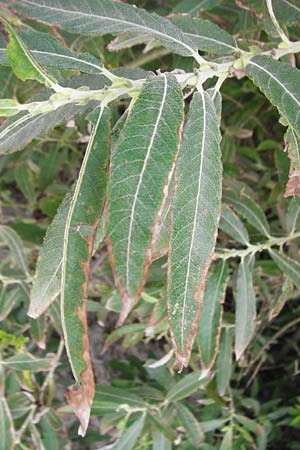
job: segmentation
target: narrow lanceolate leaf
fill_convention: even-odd
[[[173,51],[184,56],[193,56],[196,60],[201,61],[194,43],[179,29],[167,20],[155,14],[151,14],[146,11],[121,2],[114,2],[111,0],[93,0],[89,2],[84,2],[77,0],[68,3],[55,0],[51,0],[46,2],[42,0],[21,0],[21,6],[15,5],[22,12],[27,15],[38,19],[44,22],[59,25],[68,31],[91,35],[102,35],[110,33],[117,33],[127,31],[139,32],[148,34],[159,40],[161,44]]]
[[[172,231],[169,257],[168,278],[168,296],[169,318],[173,343],[176,353],[178,363],[181,367],[187,365],[193,343],[197,330],[206,277],[214,250],[221,206],[221,191],[222,173],[219,122],[210,95],[201,91],[195,94],[191,103],[188,120],[184,128],[183,139],[179,154],[176,172],[176,188],[172,208]]]
[[[199,18],[192,18],[187,15],[175,15],[170,17],[170,20],[179,28],[183,31],[185,35],[192,40],[197,47],[201,50],[216,54],[225,54],[237,52],[238,49],[232,36],[212,22]]]
[[[206,283],[201,314],[199,322],[198,340],[201,362],[204,368],[211,368],[214,363],[218,349],[221,329],[222,313],[222,303],[224,302],[225,292],[228,275],[228,268],[226,263],[222,260],[210,275]]]
[[[287,256],[274,250],[269,250],[269,252],[272,258],[276,263],[281,270],[292,280],[295,286],[299,289],[300,289],[300,264],[299,262],[294,260]]]
[[[289,200],[286,216],[286,229],[288,234],[291,234],[295,232],[295,230],[299,228],[300,224],[300,199],[298,198],[294,198]]]
[[[194,447],[199,448],[201,444],[204,440],[204,434],[198,421],[189,409],[181,403],[176,403],[176,409],[178,416],[179,421],[184,428],[185,429],[187,438]]]
[[[237,281],[236,294],[235,298],[236,302],[235,329],[235,347],[236,359],[238,360],[243,354],[252,337],[254,329],[256,314],[256,299],[253,284],[252,273],[254,260],[254,256],[250,255],[242,259],[238,268]]]
[[[6,48],[6,53],[12,68],[16,76],[20,79],[24,81],[30,79],[36,80],[45,85],[51,88],[56,86],[56,82],[54,78],[47,73],[34,58],[27,47],[22,39],[15,31],[10,25],[10,24],[3,19],[1,19],[8,33],[9,38],[9,42]]]
[[[34,59],[42,66],[53,67],[60,69],[71,69],[89,73],[99,73],[101,70],[101,65],[97,59],[91,55],[87,54],[79,54],[70,50],[62,46],[57,38],[49,34],[33,31],[28,31],[24,32],[19,32],[20,36],[26,45]],[[6,55],[6,46],[4,40],[3,41],[0,36],[0,64],[9,64],[9,61]]]
[[[89,350],[87,327],[86,307],[88,292],[89,268],[93,247],[95,232],[100,219],[103,207],[106,188],[106,168],[108,159],[109,119],[109,113],[107,109],[101,109],[96,118],[93,130],[80,171],[71,200],[65,226],[63,250],[61,284],[61,309],[62,323],[66,349],[76,383],[66,394],[68,401],[73,408],[80,422],[79,434],[84,435],[88,425],[91,405],[94,395],[94,381]]]
[[[24,252],[23,245],[22,241],[18,235],[13,229],[8,226],[0,225],[0,240],[10,248],[11,254],[14,259],[16,264],[21,271],[25,274],[29,276],[28,266],[27,259]]]
[[[36,272],[31,293],[28,314],[31,318],[36,318],[43,313],[59,294],[61,285],[61,272],[63,252],[64,233],[67,216],[69,211],[72,193],[67,194],[57,211],[56,215],[48,229],[42,246],[39,255],[36,268]]]
[[[7,285],[3,285],[1,289],[0,294],[0,321],[4,320],[8,315],[10,312],[14,307],[18,301],[19,294],[22,289],[21,285],[19,285],[10,289],[9,289]]]
[[[273,104],[277,107],[279,111],[287,121],[299,135],[300,131],[300,116],[298,113],[300,105],[300,93],[298,88],[300,83],[300,71],[288,64],[278,61],[266,56],[258,56],[251,58],[245,69],[245,70],[248,75],[271,102]]]
[[[146,81],[121,134],[111,158],[111,165],[108,204],[108,224],[107,228],[108,236],[107,242],[116,282],[122,294],[123,302],[119,323],[123,322],[138,299],[143,288],[148,270],[152,257],[152,245],[156,239],[163,209],[171,179],[178,147],[179,137],[183,115],[183,104],[180,88],[175,78],[169,75],[163,75]]]
[[[249,237],[248,232],[241,220],[239,218],[228,206],[224,205],[222,208],[222,211],[219,225],[222,231],[223,231],[231,237],[242,244],[247,245],[249,244]]]
[[[197,15],[198,11],[205,11],[210,10],[214,8],[220,4],[223,0],[183,0],[178,3],[178,5],[173,9],[172,13],[187,13],[191,15]]]
[[[267,237],[270,237],[270,231],[268,222],[263,211],[258,204],[249,197],[243,194],[237,195],[234,192],[225,190],[223,193],[223,200],[234,208],[236,212],[245,218],[249,224],[255,228],[261,233]]]
[[[18,354],[6,359],[6,360],[0,362],[2,364],[6,367],[18,371],[24,371],[37,372],[46,371],[50,370],[55,362],[54,357],[49,356],[43,357],[36,357],[31,354],[27,353],[21,353],[23,354]]]
[[[185,398],[189,396],[199,389],[199,387],[205,385],[209,380],[208,371],[204,371],[191,373],[185,376],[178,382],[170,388],[166,395],[166,400],[169,402],[176,402]]]
[[[285,193],[285,197],[296,196],[300,197],[300,138],[299,136],[292,127],[289,127],[285,135],[285,139],[286,147],[290,160],[290,164],[289,179],[287,184]]]
[[[4,396],[0,394],[0,427],[1,433],[0,446],[0,450],[13,450],[15,447],[15,433],[13,421],[11,414]]]
[[[217,389],[220,396],[224,396],[228,388],[231,376],[232,366],[232,350],[233,344],[231,328],[227,327],[223,329],[221,335],[219,352],[216,363],[217,375]]]
[[[164,434],[156,429],[154,433],[152,450],[172,450],[172,442],[167,438],[166,438]]]
[[[22,105],[21,105],[17,102],[15,100],[9,99],[0,99],[0,117],[8,117],[13,116],[19,113],[22,109]]]
[[[142,414],[122,435],[119,440],[114,443],[110,448],[110,450],[132,450],[139,437],[142,432],[144,426],[145,420],[145,414]]]

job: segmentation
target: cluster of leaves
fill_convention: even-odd
[[[290,399],[281,408],[282,396],[278,386],[271,398],[263,388],[266,377],[260,368],[287,371],[287,399],[294,397],[290,379],[299,374],[295,361],[300,351],[292,336],[286,350],[287,370],[268,349],[283,336],[296,332],[299,307],[292,301],[299,297],[300,279],[298,244],[300,236],[300,146],[298,53],[300,49],[300,10],[295,0],[254,1],[193,0],[157,5],[153,13],[126,3],[109,0],[63,1],[22,0],[1,3],[0,78],[4,81],[0,101],[0,115],[6,118],[0,129],[0,162],[4,224],[0,226],[1,258],[0,319],[4,325],[0,335],[1,362],[0,371],[1,429],[6,430],[1,448],[68,448],[70,438],[59,415],[75,412],[80,422],[79,434],[85,436],[91,415],[101,416],[101,434],[89,432],[80,445],[112,441],[111,449],[229,449],[256,448],[262,450],[278,442],[278,428],[299,426],[299,405]],[[137,358],[114,366],[122,375],[114,378],[111,386],[95,384],[88,335],[87,310],[94,313],[103,325],[112,311],[118,314],[117,328],[106,337],[104,351],[122,337],[125,349],[143,341],[151,358],[151,342],[158,341],[166,354],[158,361],[148,360],[145,368]],[[66,391],[67,407],[53,394],[54,372],[62,378],[69,362],[76,383]]]

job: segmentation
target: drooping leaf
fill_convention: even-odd
[[[294,260],[287,256],[274,250],[269,250],[270,255],[275,262],[278,266],[292,281],[299,290],[300,288],[300,264],[299,262]]]
[[[110,450],[132,450],[141,433],[143,429],[145,421],[145,416],[143,413],[122,435],[110,448]]]
[[[197,448],[199,448],[201,444],[204,440],[204,435],[199,422],[189,409],[181,403],[176,403],[176,409],[178,416],[179,420],[186,431],[186,435],[191,444]]]
[[[223,193],[223,201],[229,204],[235,209],[237,213],[244,217],[247,221],[250,224],[266,237],[270,237],[270,232],[269,225],[266,218],[264,213],[259,205],[251,198],[243,194],[237,195],[233,192],[226,189]]]
[[[192,15],[197,15],[198,11],[207,11],[212,9],[219,5],[223,0],[181,0],[178,4],[172,11],[174,13],[186,13]]]
[[[63,253],[64,233],[66,221],[70,206],[72,196],[72,192],[66,195],[59,208],[52,222],[48,228],[43,245],[41,248],[36,268],[36,272],[30,297],[30,304],[28,314],[31,318],[36,318],[43,313],[59,294],[61,286],[61,270]]]
[[[295,232],[295,230],[299,228],[300,222],[300,199],[298,198],[294,198],[289,200],[286,216],[286,229],[288,234],[291,234]]]
[[[89,73],[101,73],[101,65],[96,58],[89,54],[79,54],[69,49],[62,46],[57,38],[49,34],[33,31],[20,31],[20,36],[30,51],[35,60],[42,66],[53,67],[60,69],[71,69]],[[0,39],[0,64],[9,64],[9,61],[6,56],[6,50],[5,41]]]
[[[237,215],[225,204],[222,208],[221,216],[219,225],[221,230],[237,241],[245,245],[249,244],[249,237],[248,232],[244,225]]]
[[[128,31],[146,33],[156,38],[166,47],[176,53],[186,56],[193,56],[196,60],[200,61],[196,47],[190,39],[169,21],[153,13],[151,14],[146,11],[121,2],[114,2],[110,0],[94,0],[88,4],[79,0],[75,0],[67,4],[51,0],[45,3],[41,0],[22,0],[21,6],[16,4],[15,7],[28,16],[33,17],[47,23],[59,25],[68,31],[91,35],[102,35],[110,33],[117,33]]]
[[[224,396],[227,390],[230,381],[232,368],[232,335],[230,327],[225,327],[222,331],[221,335],[219,351],[216,364],[217,372],[217,389],[220,396]]]
[[[296,196],[300,197],[300,138],[293,128],[289,127],[285,135],[285,139],[286,147],[290,160],[290,166],[289,177],[285,193],[285,197]]]
[[[192,346],[197,330],[206,277],[214,250],[221,206],[221,191],[222,173],[219,123],[213,103],[208,93],[198,92],[194,96],[190,105],[189,115],[185,126],[176,169],[176,190],[174,194],[172,209],[172,228],[169,258],[168,283],[168,295],[169,315],[173,344],[179,366],[187,366]]]
[[[185,398],[189,396],[197,390],[199,389],[199,387],[204,385],[208,382],[209,378],[207,370],[200,372],[196,372],[189,374],[185,376],[178,382],[170,388],[166,395],[166,400],[169,402],[176,402]]]
[[[218,351],[221,328],[222,314],[222,303],[224,302],[225,292],[228,275],[228,268],[226,262],[222,260],[210,274],[206,283],[201,313],[199,322],[198,337],[198,342],[200,353],[200,357],[203,367],[210,368],[214,363]]]
[[[101,108],[94,123],[93,131],[85,154],[77,181],[73,192],[65,225],[61,277],[61,316],[66,349],[76,384],[70,388],[66,395],[69,403],[73,408],[80,421],[79,434],[84,435],[88,425],[91,405],[94,395],[94,380],[89,351],[89,344],[87,332],[86,306],[88,293],[89,267],[92,254],[95,234],[103,210],[107,179],[106,170],[108,158],[108,142],[110,130],[109,123],[109,111],[105,108]]]
[[[14,450],[16,442],[15,441],[15,431],[12,417],[5,398],[1,393],[0,396],[0,427],[1,433],[0,446],[0,450]]]
[[[300,106],[300,95],[298,87],[300,82],[300,73],[299,69],[293,67],[289,64],[278,61],[266,56],[257,56],[252,58],[251,58],[245,69],[245,70],[248,75],[265,95],[269,99],[271,103],[275,105],[291,127],[298,133],[300,133],[300,116],[297,114]]]
[[[4,366],[17,371],[26,371],[33,372],[48,371],[52,366],[55,360],[54,357],[47,356],[45,357],[36,357],[29,353],[20,353],[22,354],[17,354],[6,359],[0,362]]]
[[[212,22],[199,18],[192,18],[187,15],[175,15],[170,17],[170,20],[179,28],[184,32],[185,36],[188,36],[200,50],[215,54],[220,54],[220,55],[237,52],[238,50],[232,36]]]
[[[237,283],[235,301],[236,299],[235,329],[235,351],[237,361],[242,356],[251,339],[253,334],[256,315],[256,299],[253,284],[252,273],[254,260],[254,256],[250,255],[242,259],[239,265],[237,277]]]
[[[107,239],[110,258],[115,275],[115,279],[123,298],[123,304],[119,324],[123,323],[132,308],[138,299],[144,285],[152,254],[151,248],[156,238],[161,215],[167,195],[178,147],[178,136],[183,115],[183,106],[180,88],[175,78],[169,75],[163,75],[146,81],[126,123],[111,159],[110,179],[108,201],[108,214]]]
[[[9,42],[6,48],[6,52],[12,68],[16,76],[23,81],[30,79],[36,80],[50,88],[57,86],[56,80],[46,72],[34,58],[21,38],[5,19],[1,19],[8,33],[9,38]]]
[[[29,276],[28,266],[27,259],[24,252],[23,245],[22,241],[18,235],[11,227],[4,225],[0,225],[0,240],[6,244],[9,248],[18,268],[25,274]]]

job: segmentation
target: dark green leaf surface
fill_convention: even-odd
[[[189,115],[185,126],[176,169],[176,188],[172,208],[172,231],[169,257],[168,294],[169,316],[173,343],[176,353],[178,363],[180,367],[187,365],[197,329],[205,282],[214,249],[221,206],[222,180],[222,172],[219,123],[211,97],[206,92],[197,92],[194,96],[190,106]]]
[[[238,242],[239,242],[245,245],[249,244],[249,237],[248,232],[244,225],[237,215],[226,205],[222,206],[222,210],[219,227],[223,231]]]
[[[111,447],[110,450],[132,450],[143,429],[145,421],[145,416],[144,414],[139,417],[122,435]]]
[[[256,299],[253,284],[252,273],[254,260],[254,256],[250,255],[242,259],[238,268],[237,281],[236,294],[235,298],[236,302],[235,329],[235,351],[237,361],[242,356],[252,337],[254,329],[256,314]]]
[[[200,425],[198,421],[189,409],[181,403],[176,403],[176,409],[178,416],[179,420],[186,431],[187,437],[191,444],[197,448],[198,448],[204,440],[204,435]]]
[[[221,261],[210,274],[206,283],[201,312],[199,323],[198,336],[198,341],[200,352],[200,357],[203,367],[210,368],[214,363],[217,354],[221,329],[222,311],[222,303],[224,302],[225,292],[228,275],[228,268],[226,263]]]
[[[21,353],[6,359],[1,363],[11,369],[19,371],[26,371],[33,372],[48,371],[52,366],[54,362],[54,358],[49,356],[50,357],[36,357],[31,354],[27,353]]]
[[[269,250],[269,252],[272,258],[276,263],[281,270],[290,278],[298,289],[300,289],[300,264],[299,262],[294,260],[287,256],[274,250]]]
[[[153,441],[153,445],[152,450],[172,450],[172,444],[170,440],[166,438],[164,434],[161,432],[155,429]]]
[[[106,108],[100,110],[97,115],[92,133],[72,196],[65,226],[62,263],[61,288],[61,311],[63,331],[68,358],[77,384],[70,389],[66,395],[81,423],[79,433],[84,435],[88,425],[90,410],[94,394],[94,382],[89,351],[89,345],[87,333],[86,305],[88,293],[89,267],[92,254],[95,233],[103,209],[107,178],[106,173],[108,158],[108,150],[110,129],[109,124],[109,113]]]
[[[5,397],[0,393],[0,427],[1,433],[0,446],[0,450],[13,450],[15,447],[15,433],[13,421]]]
[[[169,390],[166,395],[166,400],[169,402],[176,402],[185,398],[189,396],[197,390],[198,390],[200,386],[206,384],[209,379],[206,370],[202,372],[197,372],[186,375]]]
[[[171,11],[174,13],[187,13],[191,15],[197,15],[198,11],[207,11],[219,5],[223,0],[183,0],[178,3],[178,5]]]
[[[286,216],[286,229],[288,234],[293,233],[294,233],[296,229],[299,229],[300,221],[300,199],[298,198],[293,198],[289,200]]]
[[[17,266],[23,273],[29,276],[27,259],[24,252],[23,245],[22,241],[18,235],[11,227],[4,225],[0,225],[0,241],[4,242],[9,248]]]
[[[230,381],[232,368],[232,346],[233,346],[231,329],[227,327],[224,327],[221,334],[219,353],[217,359],[216,365],[217,371],[217,388],[220,395],[224,396],[227,390]]]
[[[145,282],[148,269],[152,256],[151,248],[156,238],[164,203],[168,194],[168,188],[178,147],[178,136],[183,116],[183,106],[180,88],[175,78],[169,75],[163,75],[155,78],[151,78],[145,83],[128,119],[120,138],[112,155],[108,201],[108,224],[107,228],[109,253],[115,276],[115,280],[122,294],[123,302],[119,323],[123,322],[138,299]]]
[[[22,0],[21,5],[23,6],[15,5],[20,11],[29,16],[34,17],[45,22],[62,26],[66,30],[83,34],[100,35],[130,31],[146,33],[160,40],[162,44],[174,52],[186,56],[193,56],[199,61],[197,48],[191,40],[175,26],[167,20],[155,14],[151,14],[146,11],[121,2],[114,2],[110,0],[91,0],[87,3],[80,0],[75,0],[71,2],[65,2],[54,0],[50,0],[46,3],[41,0]]]

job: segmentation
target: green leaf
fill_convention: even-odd
[[[269,251],[270,255],[277,265],[292,281],[297,288],[300,289],[300,263],[283,254],[271,249]]]
[[[300,93],[298,87],[300,83],[300,73],[299,69],[295,68],[288,64],[278,61],[266,56],[257,56],[252,58],[246,66],[245,70],[248,75],[259,88],[264,93],[271,103],[275,105],[291,127],[298,133],[300,133],[300,117],[298,113],[300,105]]]
[[[39,255],[36,268],[36,272],[31,293],[28,314],[30,317],[35,318],[42,314],[55,299],[59,294],[61,286],[61,270],[63,253],[64,233],[66,221],[70,206],[72,196],[72,192],[66,195],[48,229],[42,246]]]
[[[47,326],[47,319],[45,315],[43,315],[35,319],[30,319],[29,324],[30,322],[30,334],[32,339],[36,344],[36,345],[42,349],[46,348]]]
[[[30,79],[36,80],[48,87],[52,88],[57,86],[56,80],[47,74],[46,72],[34,58],[21,38],[10,25],[10,24],[3,19],[1,19],[9,36],[9,42],[6,48],[6,52],[12,68],[16,76],[23,81]]]
[[[23,245],[22,241],[18,235],[11,227],[4,225],[0,225],[0,241],[3,241],[9,248],[18,268],[25,274],[29,276],[28,266],[26,257],[24,252]]]
[[[147,325],[140,323],[133,323],[135,324],[125,325],[123,326],[118,328],[109,334],[109,335],[106,339],[104,344],[103,351],[106,351],[108,347],[118,339],[125,336],[129,334],[138,333],[144,333],[145,327]]]
[[[82,164],[72,197],[65,225],[61,277],[61,312],[63,331],[68,358],[77,384],[70,388],[66,395],[69,403],[73,408],[80,421],[79,434],[84,435],[88,426],[90,410],[94,394],[94,380],[90,357],[87,330],[86,305],[88,294],[89,266],[92,254],[95,234],[103,208],[107,182],[106,170],[108,158],[108,143],[110,130],[109,121],[109,111],[101,108],[98,114]]]
[[[197,372],[186,375],[169,390],[166,395],[166,401],[171,402],[176,402],[185,398],[189,396],[193,393],[198,390],[200,386],[206,384],[209,379],[207,370],[201,372]]]
[[[256,299],[253,284],[252,273],[254,260],[255,256],[251,255],[242,259],[238,268],[237,281],[236,294],[235,298],[236,302],[235,329],[235,351],[237,361],[242,356],[252,337],[254,329],[256,314]]]
[[[206,368],[211,368],[214,363],[218,351],[221,328],[222,314],[222,303],[224,302],[225,292],[228,276],[228,268],[226,263],[222,260],[211,273],[207,280],[204,293],[203,302],[199,323],[198,336],[198,342],[200,353],[201,365]]]
[[[198,448],[204,440],[204,435],[199,422],[188,408],[180,403],[176,403],[176,409],[178,416],[179,420],[186,431],[186,435],[191,444],[197,448]]]
[[[180,88],[175,78],[170,75],[163,75],[155,78],[151,78],[146,81],[126,123],[111,159],[111,165],[108,204],[108,225],[107,229],[108,237],[108,248],[116,282],[123,297],[123,305],[119,320],[119,325],[123,323],[130,311],[137,301],[143,288],[152,256],[151,248],[156,238],[160,219],[167,196],[178,145],[178,134],[183,116],[183,106]]]
[[[289,177],[288,182],[286,186],[285,197],[296,196],[300,196],[300,138],[299,136],[292,127],[289,127],[285,135],[285,142],[289,157],[290,161],[290,166]]]
[[[299,5],[295,4],[293,4],[291,0],[273,0],[272,2],[275,16],[280,22],[290,24],[297,21],[299,22],[300,18],[300,9]],[[295,0],[294,3],[297,3],[297,0]]]
[[[225,327],[222,331],[221,335],[219,351],[216,364],[217,372],[217,389],[219,394],[223,397],[225,394],[229,385],[230,380],[231,376],[232,366],[232,337],[231,328]]]
[[[153,443],[152,450],[172,450],[172,444],[170,440],[166,438],[164,434],[157,430],[155,430],[153,439]]]
[[[20,111],[22,107],[19,103],[12,99],[0,99],[0,116],[4,116],[8,117],[13,116],[20,112]]]
[[[143,408],[147,405],[139,396],[127,390],[122,389],[114,386],[102,385],[96,385],[95,390],[95,395],[93,404],[93,408],[95,408],[103,402],[109,403],[113,403],[116,407],[122,405],[127,405],[132,407]]]
[[[249,223],[261,233],[267,237],[270,237],[270,232],[269,225],[266,218],[264,213],[260,207],[255,201],[243,194],[241,194],[238,196],[232,191],[227,190],[223,192],[223,201],[231,205],[235,209],[237,213],[244,217]]]
[[[91,55],[87,54],[79,54],[69,49],[62,46],[57,38],[49,34],[33,31],[28,31],[24,32],[20,31],[20,36],[37,62],[43,66],[54,67],[61,70],[65,69],[76,70],[88,73],[101,73],[101,65],[97,59]],[[10,64],[6,57],[5,46],[4,40],[0,40],[0,64]]]
[[[33,203],[35,199],[35,194],[31,174],[28,169],[28,167],[26,163],[22,163],[24,164],[18,164],[18,166],[14,169],[15,179],[18,187],[22,193],[29,203]]]
[[[202,429],[204,433],[207,433],[223,427],[224,425],[228,420],[229,419],[211,419],[213,420],[204,421],[200,422],[201,429]]]
[[[3,364],[4,366],[17,371],[26,371],[35,372],[48,371],[53,365],[54,361],[54,357],[47,356],[45,357],[36,357],[29,353],[21,353],[23,354],[18,354],[2,361],[0,361],[0,364]]]
[[[171,11],[174,13],[187,13],[191,15],[197,15],[198,11],[207,11],[212,9],[219,5],[223,0],[183,0],[178,3],[178,5]]]
[[[5,287],[5,285],[1,288],[0,297],[0,321],[4,320],[8,315],[14,307],[17,304],[19,295],[22,288],[20,285],[12,288],[8,290],[7,284]]]
[[[143,429],[145,421],[145,416],[146,415],[142,414],[139,419],[138,419],[122,434],[121,438],[116,441],[110,448],[110,450],[132,450]]]
[[[222,440],[219,450],[231,450],[232,448],[232,437],[233,431],[232,433],[232,428],[231,428],[227,430]]]
[[[298,198],[293,198],[289,200],[288,205],[286,216],[286,229],[288,234],[290,234],[294,233],[296,229],[299,229],[300,221],[300,199]]]
[[[234,239],[244,245],[249,245],[249,237],[248,232],[244,225],[237,215],[226,205],[222,206],[222,210],[219,227],[227,234]]]
[[[194,43],[169,21],[153,13],[151,14],[146,11],[121,2],[114,2],[110,0],[94,0],[88,4],[79,0],[75,0],[71,3],[58,3],[54,0],[48,1],[46,5],[42,0],[24,0],[21,4],[25,6],[15,5],[17,9],[27,15],[41,20],[44,22],[59,25],[68,31],[91,35],[102,35],[110,33],[118,33],[128,31],[146,33],[154,37],[160,41],[162,45],[174,52],[184,56],[192,56],[199,62],[201,61]]]
[[[178,28],[182,29],[185,35],[194,42],[194,43],[200,50],[215,54],[220,54],[220,55],[237,52],[238,49],[232,36],[212,22],[199,18],[192,18],[186,15],[176,15],[169,18]]]
[[[0,394],[0,427],[1,433],[0,446],[0,450],[13,450],[15,447],[15,432],[12,417],[10,412],[5,398]]]
[[[194,96],[190,105],[189,115],[185,126],[176,169],[176,190],[174,196],[172,208],[172,228],[169,258],[168,294],[169,318],[173,343],[176,352],[177,362],[180,367],[187,365],[197,328],[204,289],[205,281],[214,250],[221,206],[222,172],[219,123],[213,103],[208,93],[198,92]]]

